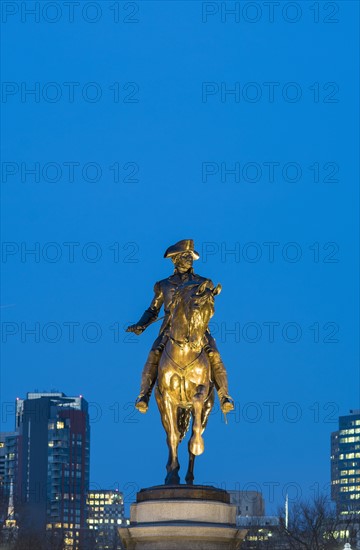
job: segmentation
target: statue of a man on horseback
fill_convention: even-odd
[[[180,241],[167,249],[164,256],[172,260],[175,267],[173,275],[156,283],[154,289],[155,295],[151,304],[137,323],[128,327],[127,331],[140,334],[152,323],[157,320],[161,307],[164,306],[165,315],[159,334],[152,347],[142,373],[140,394],[136,401],[136,406],[140,412],[146,412],[153,387],[157,381],[155,395],[163,426],[166,432],[169,455],[165,484],[179,484],[178,446],[186,434],[192,417],[192,433],[189,443],[189,464],[185,479],[187,484],[192,484],[194,479],[194,458],[204,452],[203,434],[214,402],[214,385],[218,393],[221,407],[225,414],[234,408],[234,403],[228,392],[227,374],[214,340],[209,331],[208,324],[214,313],[215,296],[221,292],[221,285],[214,286],[211,280],[195,274],[192,268],[193,261],[199,258],[199,254],[194,250],[194,243],[191,239]]]
[[[208,280],[194,273],[193,268],[193,261],[199,259],[199,255],[194,249],[194,241],[189,239],[177,242],[166,250],[164,257],[172,260],[175,267],[173,275],[156,283],[154,287],[154,297],[149,307],[137,323],[128,327],[127,331],[139,335],[151,324],[157,320],[161,307],[164,306],[165,315],[158,336],[154,342],[143,369],[139,396],[136,401],[136,408],[143,413],[147,413],[149,400],[157,377],[159,361],[168,337],[170,306],[177,288],[187,282],[201,283]],[[232,398],[229,396],[227,374],[215,341],[207,329],[205,351],[207,352],[211,366],[211,376],[219,396],[221,409],[225,413],[230,412],[234,407]]]

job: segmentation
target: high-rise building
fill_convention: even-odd
[[[336,504],[337,512],[343,516],[360,514],[360,410],[352,410],[349,415],[339,417],[339,429],[331,434],[331,498]]]
[[[89,491],[87,498],[88,520],[89,530],[93,530],[93,538],[97,550],[119,550],[122,548],[118,532],[118,527],[122,526],[129,523],[124,517],[124,506],[123,495],[119,491],[109,490],[99,490]]]
[[[89,486],[90,430],[89,426],[88,403],[83,397],[68,397],[59,391],[50,393],[28,393],[26,399],[16,399],[16,426],[20,440],[19,466],[18,473],[20,481],[20,504],[18,511],[20,528],[26,531],[40,531],[52,530],[53,535],[63,537],[67,548],[78,548],[84,531],[87,527],[86,496]]]
[[[5,461],[5,433],[0,433],[0,524],[2,525],[5,519],[6,511],[6,504],[7,498],[5,484],[5,468],[6,470]]]

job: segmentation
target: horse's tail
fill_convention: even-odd
[[[189,409],[185,409],[179,408],[178,411],[178,415],[177,420],[178,428],[180,435],[180,441],[182,441],[186,434],[189,428],[190,424],[191,414],[191,410]]]

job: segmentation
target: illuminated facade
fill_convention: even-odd
[[[117,550],[122,548],[118,534],[118,527],[128,523],[124,518],[124,507],[123,496],[121,492],[110,490],[98,490],[89,492],[87,497],[88,521],[89,530],[93,531],[97,550]]]
[[[10,492],[10,486],[11,482],[15,483],[16,479],[19,449],[19,437],[17,432],[2,432],[0,435],[0,489],[3,489],[5,494],[8,496]]]
[[[65,548],[76,550],[80,545],[87,529],[86,502],[86,494],[89,488],[90,430],[89,426],[88,405],[83,397],[67,397],[64,393],[54,392],[52,393],[28,393],[26,399],[18,399],[16,403],[16,426],[21,438],[21,454],[19,464],[19,474],[21,478],[21,510],[19,526],[26,531],[48,531],[48,538],[64,538]]]
[[[269,548],[279,550],[288,550],[289,547],[286,541],[280,532],[279,526],[280,522],[278,517],[272,516],[256,516],[252,517],[239,515],[237,518],[237,527],[241,529],[247,529],[247,533],[241,547],[244,550],[257,550]]]
[[[15,432],[4,432],[0,434],[0,523],[2,527],[2,539],[12,540],[17,533],[17,525],[14,507],[14,503],[18,489],[18,466],[19,444],[19,435]]]
[[[331,496],[336,505],[338,513],[344,516],[356,514],[360,514],[360,410],[350,411],[350,415],[339,417],[339,429],[331,434]]]

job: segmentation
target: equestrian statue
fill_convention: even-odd
[[[192,434],[188,444],[189,456],[189,465],[185,479],[187,484],[193,484],[195,456],[202,454],[204,450],[203,433],[215,400],[214,385],[219,397],[221,410],[225,414],[234,409],[234,403],[228,392],[227,374],[214,339],[211,335],[208,326],[210,320],[214,313],[215,296],[221,292],[220,283],[215,287],[211,280],[195,274],[193,270],[193,261],[198,259],[199,255],[194,249],[194,242],[190,238],[178,242],[167,249],[163,257],[171,259],[175,267],[173,275],[156,283],[154,287],[154,297],[150,306],[137,323],[128,327],[127,331],[139,335],[151,324],[157,320],[161,307],[164,306],[164,316],[158,337],[153,344],[142,372],[140,392],[134,406],[142,413],[147,412],[152,391],[156,383],[155,395],[163,426],[166,432],[169,455],[165,484],[172,485],[179,484],[178,446],[186,434],[192,417]]]

